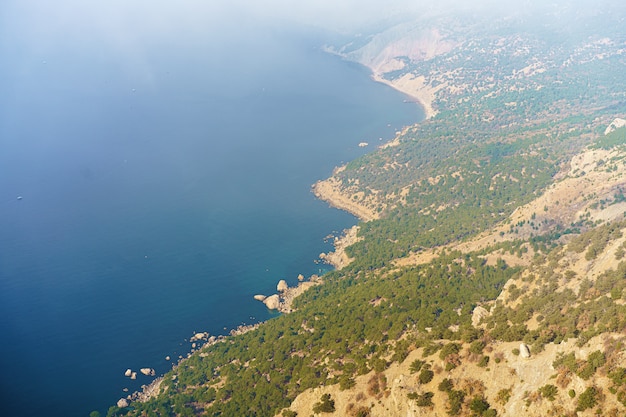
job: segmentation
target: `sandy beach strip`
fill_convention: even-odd
[[[398,79],[390,81],[382,77],[382,75],[375,72],[372,72],[372,78],[374,81],[382,83],[406,95],[422,107],[424,114],[426,120],[430,119],[436,115],[437,113],[432,104],[435,98],[436,88],[431,88],[426,85],[423,77],[416,77],[409,73]]]

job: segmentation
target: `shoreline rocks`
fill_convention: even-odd
[[[287,290],[289,288],[287,282],[284,280],[282,279],[278,282],[277,287],[277,291],[279,292],[283,292]]]
[[[263,303],[267,306],[268,309],[275,310],[280,306],[280,297],[278,294],[274,294],[264,299]]]
[[[327,253],[322,253],[318,256],[323,262],[332,265],[335,269],[340,270],[351,263],[353,259],[348,256],[346,252],[346,248],[359,241],[358,232],[360,226],[356,225],[343,231],[341,236],[334,238],[333,242],[334,250]]]
[[[309,281],[304,281],[304,277],[301,273],[298,277],[299,284],[295,287],[289,287],[285,280],[280,280],[277,286],[279,293],[268,296],[258,294],[254,296],[254,299],[263,302],[268,309],[280,311],[282,313],[289,313],[293,311],[292,307],[292,303],[295,298],[311,287],[322,283],[322,279],[316,275],[312,275]]]
[[[207,332],[197,332],[188,340],[193,343],[193,342],[198,341],[207,340],[209,336],[209,333]]]

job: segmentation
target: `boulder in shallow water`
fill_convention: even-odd
[[[132,370],[131,369],[127,369],[124,374],[127,377],[131,377],[132,373]]]
[[[268,297],[263,301],[267,308],[272,309],[278,309],[278,308],[280,304],[280,300],[279,295],[275,294]]]
[[[209,334],[208,332],[197,332],[199,333],[195,333],[189,340],[191,342],[197,341],[204,340],[208,338]]]
[[[129,406],[128,400],[124,398],[121,398],[117,403],[117,407],[121,408],[125,408]]]
[[[137,374],[136,372],[132,372],[130,377],[133,381],[134,380],[137,378]]]
[[[154,376],[155,374],[155,373],[154,369],[150,368],[141,368],[140,371],[143,374],[147,376]]]
[[[297,278],[300,282],[304,281],[304,277],[305,279],[304,275],[300,274],[299,274]]]
[[[255,300],[263,302],[266,298],[266,296],[264,295],[258,294],[253,296]]]
[[[285,280],[280,280],[277,285],[277,291],[282,292],[287,290],[288,289],[288,285]]]

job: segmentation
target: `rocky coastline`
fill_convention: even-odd
[[[316,182],[312,187],[312,191],[317,198],[327,202],[331,206],[348,212],[365,222],[380,218],[378,212],[371,208],[365,206],[354,201],[351,196],[345,193],[341,189],[341,183],[336,177],[332,176],[330,178]],[[333,174],[333,175],[342,171],[346,167],[338,167]]]
[[[350,264],[353,259],[348,256],[346,252],[346,248],[357,242],[359,239],[358,234],[359,226],[357,225],[344,230],[342,235],[334,238],[333,245],[335,250],[327,253],[321,253],[319,256],[321,260],[328,264],[332,265],[335,269],[339,270]]]
[[[308,289],[314,286],[319,285],[323,282],[322,278],[317,275],[312,275],[308,281],[304,281],[304,277],[301,275],[297,278],[300,281],[298,285],[294,287],[289,287],[285,280],[280,280],[277,286],[277,293],[267,296],[258,294],[254,296],[255,300],[263,302],[269,310],[277,310],[285,314],[291,313],[294,310],[292,306],[293,300]]]
[[[362,221],[370,221],[379,218],[379,213],[368,207],[354,202],[349,195],[341,192],[339,180],[332,176],[326,180],[320,181],[313,185],[312,190],[316,197],[327,202],[333,207],[349,212]],[[277,285],[277,293],[267,296],[260,294],[254,295],[254,299],[264,303],[269,309],[276,310],[284,314],[288,314],[294,311],[293,302],[296,298],[307,290],[323,283],[322,277],[314,274],[307,281],[302,274],[298,276],[298,285],[294,287],[289,287],[285,280],[280,280]],[[341,269],[349,264],[352,260],[344,249],[358,241],[358,224],[348,229],[344,230],[341,236],[336,236],[333,241],[334,251],[319,254],[320,260],[332,266],[336,269]],[[208,332],[199,332],[190,337],[191,351],[185,356],[179,356],[178,360],[171,368],[175,369],[194,353],[204,354],[201,351],[215,344],[225,342],[230,337],[243,334],[258,328],[261,323],[250,325],[241,325],[230,331],[228,335],[210,336]],[[160,375],[150,383],[141,387],[141,391],[136,391],[120,399],[117,404],[120,408],[129,407],[132,402],[145,402],[159,395],[164,377]],[[372,76],[377,81],[382,82],[414,98],[423,106],[428,118],[432,108],[418,97],[410,94],[382,79]],[[155,371],[150,368],[141,368],[141,373],[148,376],[155,376]],[[137,372],[131,372],[128,376],[132,379],[136,379]],[[338,167],[334,173],[338,172],[345,167]]]
[[[260,323],[250,325],[241,325],[230,331],[228,336],[221,335],[219,336],[212,336],[207,332],[196,332],[189,340],[192,344],[192,350],[184,357],[180,356],[178,360],[171,368],[175,369],[188,358],[198,351],[200,355],[204,355],[201,351],[215,344],[225,342],[229,337],[241,335],[258,328]],[[164,379],[164,376],[159,376],[150,383],[146,385],[141,385],[141,391],[136,391],[117,401],[117,406],[121,408],[127,407],[133,402],[145,402],[157,396],[161,393],[161,385]],[[150,371],[146,374],[154,377],[154,370],[150,368],[143,368]],[[141,372],[145,375],[147,372]],[[168,355],[167,360],[170,360]]]

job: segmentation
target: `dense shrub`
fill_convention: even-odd
[[[422,384],[426,384],[430,382],[433,378],[434,377],[434,373],[432,370],[428,369],[422,369],[418,377],[419,382]]]
[[[435,394],[431,392],[427,392],[423,394],[411,393],[407,394],[407,397],[412,400],[415,400],[418,407],[430,407],[434,405],[432,401],[432,399],[434,395]]]
[[[576,411],[583,411],[595,407],[598,403],[598,396],[599,392],[596,387],[588,387],[584,392],[579,395],[577,404]]]
[[[315,403],[313,406],[313,413],[331,413],[335,411],[335,401],[331,397],[329,393],[321,395],[320,402]]]
[[[539,392],[543,398],[545,398],[549,400],[550,401],[554,401],[555,397],[558,393],[558,388],[550,383],[539,388]]]

